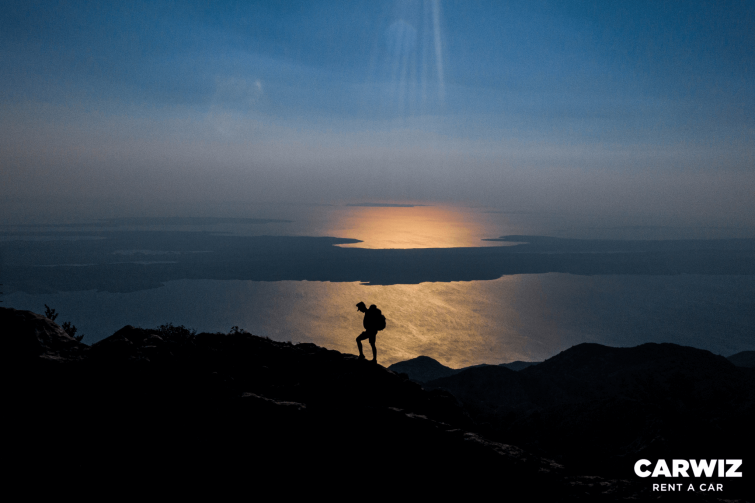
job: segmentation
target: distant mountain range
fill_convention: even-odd
[[[395,363],[389,366],[388,369],[398,373],[404,373],[412,380],[416,382],[423,383],[457,374],[469,369],[494,366],[492,365],[483,364],[455,369],[445,366],[433,358],[426,356],[420,356],[415,358]],[[755,351],[744,351],[726,358],[736,366],[743,367],[755,368]],[[496,366],[506,368],[515,371],[519,371],[542,362],[535,362],[516,361],[508,363],[500,364]]]
[[[639,459],[655,459],[673,456],[678,459],[705,458],[748,459],[755,451],[755,444],[750,433],[755,420],[755,371],[752,351],[740,353],[727,359],[704,350],[671,344],[645,344],[631,348],[615,348],[594,344],[579,344],[545,361],[516,372],[504,366],[487,365],[454,370],[422,384],[425,389],[449,391],[458,399],[486,437],[520,446],[569,466],[581,473],[600,473],[606,476],[631,473],[633,463]],[[444,370],[423,357],[390,367],[413,371],[417,379],[427,378]]]
[[[491,366],[485,364],[455,369],[445,366],[432,358],[425,356],[420,356],[413,359],[400,362],[390,365],[388,369],[398,373],[404,373],[412,380],[416,382],[423,383],[437,379],[457,374],[468,369]],[[501,364],[497,365],[514,371],[518,371],[541,362],[533,362],[516,361],[509,363]]]
[[[730,361],[735,365],[739,367],[755,368],[755,351],[743,351],[736,354],[732,355],[726,358]]]

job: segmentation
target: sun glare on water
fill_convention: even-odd
[[[336,220],[331,223],[331,231],[335,236],[359,239],[361,243],[339,245],[345,247],[380,249],[440,248],[500,246],[502,242],[488,242],[481,239],[497,236],[481,213],[469,209],[437,206],[415,206],[413,207],[350,207],[348,212],[339,213]]]
[[[516,324],[517,315],[512,294],[518,287],[519,277],[510,277],[494,282],[425,283],[417,285],[366,286],[355,283],[319,283],[301,282],[291,283],[289,287],[296,290],[296,309],[286,315],[286,323],[296,326],[295,332],[311,334],[312,341],[340,351],[355,353],[354,339],[361,331],[361,316],[353,306],[360,300],[377,305],[390,320],[390,328],[380,334],[380,361],[387,364],[421,355],[432,355],[452,367],[487,362],[528,358],[527,341],[510,328]],[[358,239],[360,243],[340,245],[344,247],[383,249],[454,248],[506,245],[510,243],[482,241],[486,238],[499,236],[509,230],[507,220],[479,209],[448,206],[346,206],[330,214],[327,230],[329,235]],[[297,325],[301,319],[307,319],[306,328]]]

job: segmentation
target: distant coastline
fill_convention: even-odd
[[[63,238],[77,236],[85,239],[48,241],[6,240],[0,246],[4,258],[3,275],[6,292],[71,291],[95,289],[112,292],[130,292],[158,287],[166,281],[185,279],[360,282],[373,285],[417,284],[424,282],[491,280],[506,275],[556,272],[580,275],[667,275],[690,274],[725,275],[755,275],[755,239],[681,240],[654,241],[565,239],[539,236],[505,236],[488,240],[522,243],[503,247],[414,249],[372,249],[342,248],[334,245],[359,243],[359,240],[327,237],[269,236],[235,236],[196,232],[142,231],[36,233],[32,235]],[[174,253],[173,263],[140,264],[116,253],[123,250],[149,250]]]

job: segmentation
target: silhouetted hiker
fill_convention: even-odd
[[[356,338],[357,345],[359,350],[359,359],[364,359],[364,356],[361,341],[365,339],[369,339],[373,354],[373,362],[377,363],[377,352],[375,343],[377,332],[384,329],[386,325],[385,318],[380,311],[375,305],[371,305],[369,310],[363,302],[359,302],[356,306],[359,311],[365,313],[363,324],[365,331]]]

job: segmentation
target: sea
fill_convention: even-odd
[[[377,305],[387,318],[387,328],[377,336],[378,361],[385,366],[424,354],[454,369],[472,365],[544,360],[580,343],[595,343],[620,347],[651,343],[670,343],[699,347],[724,356],[755,349],[755,276],[750,274],[607,274],[578,274],[559,272],[508,274],[484,280],[454,280],[376,284],[364,280],[346,281],[211,279],[178,278],[160,282],[147,288],[125,291],[102,287],[66,291],[15,286],[6,282],[0,305],[42,313],[48,305],[59,313],[58,322],[71,321],[84,336],[84,343],[93,344],[127,325],[151,328],[170,323],[208,332],[227,332],[234,326],[256,335],[294,343],[310,342],[345,353],[357,354],[355,339],[362,331],[362,314],[355,309],[358,302]],[[169,214],[70,219],[64,222],[6,223],[0,230],[0,264],[5,268],[14,267],[10,244],[45,244],[75,240],[108,239],[108,233],[201,233],[212,236],[298,236],[342,238],[349,241],[331,246],[377,250],[441,249],[518,246],[530,235],[585,240],[714,240],[755,238],[753,228],[697,225],[618,216],[553,214],[448,204],[359,202],[348,204],[242,204],[199,211],[184,206]],[[110,253],[121,261],[128,257],[148,271],[155,265],[169,263],[175,258],[162,249],[144,249],[142,241]],[[81,270],[93,266],[91,256],[77,263],[66,256],[64,264],[38,263],[39,267],[74,266]],[[517,236],[519,241],[487,241],[504,236]],[[371,264],[364,264],[365,280]],[[472,260],[460,253],[459,261]]]

